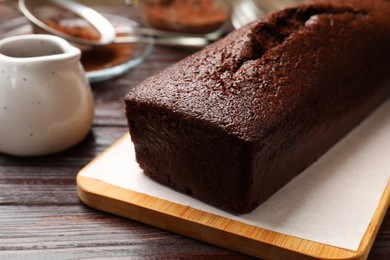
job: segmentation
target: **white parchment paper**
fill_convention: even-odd
[[[80,175],[94,178],[121,187],[171,201],[256,226],[289,235],[351,250],[357,250],[360,242],[378,205],[381,197],[390,177],[390,99],[358,127],[309,168],[294,179],[251,213],[237,216],[215,208],[190,197],[172,190],[156,183],[144,175],[135,160],[135,156],[132,142],[127,138],[104,154],[89,167],[85,168]]]

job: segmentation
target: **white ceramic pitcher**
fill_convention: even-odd
[[[22,156],[29,156],[44,155],[61,151],[74,145],[81,141],[89,132],[92,124],[94,112],[93,97],[90,86],[86,78],[85,73],[80,63],[80,50],[74,47],[59,37],[47,35],[22,35],[0,40],[0,153]]]

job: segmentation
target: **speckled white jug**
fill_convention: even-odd
[[[94,110],[92,92],[80,62],[80,50],[72,46],[66,41],[56,36],[44,35],[25,35],[7,38],[0,41],[0,153],[22,156],[30,156],[45,155],[66,149],[80,142],[89,132],[92,124]]]

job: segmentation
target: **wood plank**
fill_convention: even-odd
[[[166,258],[175,258],[179,255],[186,255],[190,258],[213,256],[228,259],[239,255],[233,252],[209,245],[143,224],[90,209],[79,203],[78,205],[68,206],[2,206],[0,213],[0,259],[69,259],[100,258],[124,257],[141,259],[157,257]]]

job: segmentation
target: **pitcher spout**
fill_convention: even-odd
[[[16,62],[21,60],[24,62],[37,62],[54,61],[72,59],[79,59],[81,53],[79,49],[71,45],[63,39],[55,36],[47,35],[22,35],[4,39],[0,41],[0,61]]]

